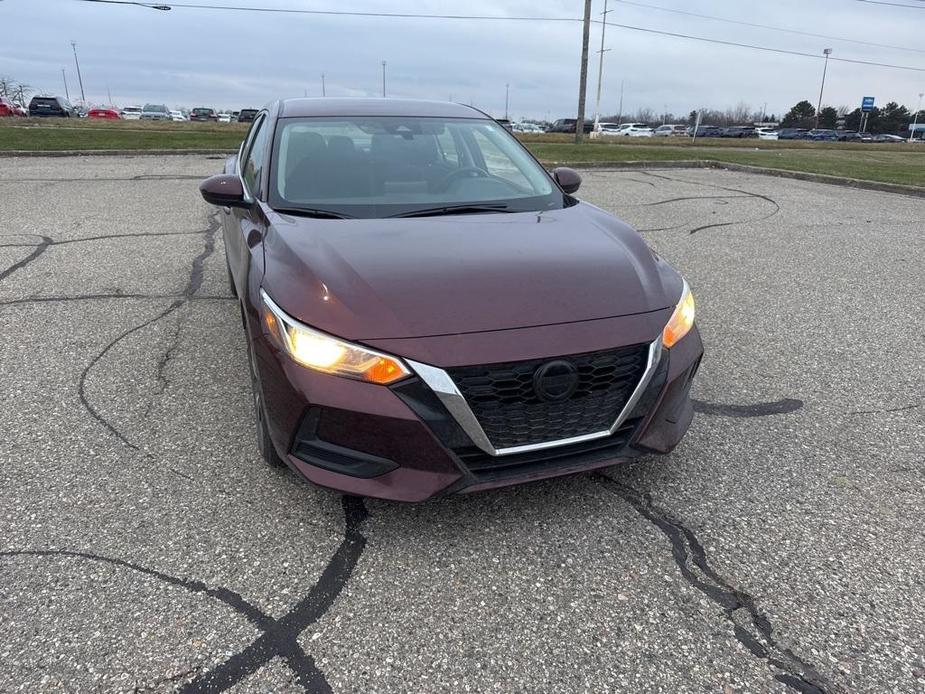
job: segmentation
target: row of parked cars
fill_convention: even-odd
[[[120,109],[113,106],[100,106],[87,109],[80,108],[72,104],[64,97],[35,96],[30,102],[28,110],[3,97],[0,97],[0,116],[59,117],[70,118],[85,117],[95,119],[118,120],[183,121],[240,122],[252,122],[257,113],[258,109],[244,109],[232,112],[218,112],[213,108],[198,107],[191,110],[179,109],[170,109],[164,104],[147,104],[143,106],[128,106]]]

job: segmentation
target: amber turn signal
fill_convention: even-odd
[[[684,282],[681,298],[663,331],[663,344],[666,348],[670,348],[685,336],[693,326],[695,318],[695,305],[694,298],[688,285]]]

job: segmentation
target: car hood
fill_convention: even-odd
[[[288,314],[313,327],[353,340],[435,336],[550,325],[645,313],[675,305],[680,295],[681,280],[630,227],[592,205],[581,203],[568,208],[540,213],[480,214],[398,219],[322,220],[279,214],[265,207],[269,229],[265,239],[264,289]]]

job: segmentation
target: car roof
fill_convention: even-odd
[[[455,103],[423,100],[370,98],[293,98],[280,101],[279,118],[322,116],[402,116],[468,118],[488,119],[487,115],[472,107]]]

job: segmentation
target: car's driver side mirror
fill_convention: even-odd
[[[571,168],[565,167],[557,167],[552,172],[553,177],[565,193],[572,194],[578,190],[581,184],[581,178],[577,171]]]
[[[200,192],[205,201],[216,206],[235,207],[249,207],[250,203],[246,200],[242,183],[238,175],[226,174],[212,176],[204,181],[199,185]]]

